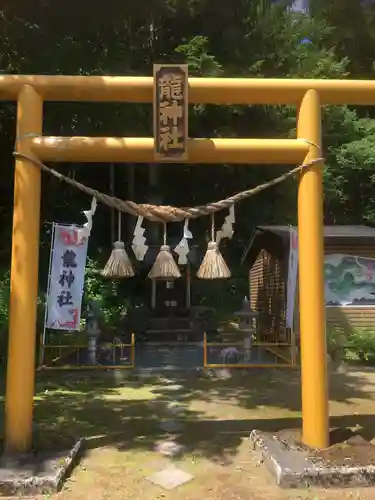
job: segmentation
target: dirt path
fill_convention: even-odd
[[[39,384],[39,395],[37,401],[37,415],[41,434],[47,439],[61,440],[72,433],[88,437],[88,452],[63,489],[56,497],[61,500],[110,499],[233,500],[371,500],[375,499],[375,488],[348,490],[283,491],[276,487],[264,467],[249,448],[248,436],[251,429],[275,430],[300,427],[299,373],[276,371],[270,372],[248,371],[225,379],[195,377],[136,381],[71,380],[61,385],[58,381]],[[375,371],[367,369],[351,369],[346,373],[332,374],[330,382],[332,426],[349,427],[370,440],[375,434],[374,400],[375,396]],[[169,491],[150,482],[148,477],[165,469],[167,478],[178,476],[176,469],[182,471],[189,481],[181,486]],[[163,456],[155,447],[170,440],[182,447],[182,456],[173,459]],[[161,429],[161,422],[169,422],[170,430]]]

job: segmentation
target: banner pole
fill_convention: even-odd
[[[42,340],[40,348],[39,361],[40,367],[44,362],[45,347],[46,337],[46,330],[48,310],[48,303],[50,287],[51,279],[51,269],[53,256],[53,252],[55,232],[55,222],[53,222],[52,225],[51,241],[49,261],[48,276],[47,291],[45,299],[45,303],[44,320],[43,329]]]

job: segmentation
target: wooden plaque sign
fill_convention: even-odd
[[[154,134],[155,160],[160,162],[165,161],[186,161],[188,158],[187,146],[188,136],[188,65],[154,65]]]

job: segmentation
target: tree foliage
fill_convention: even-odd
[[[146,0],[142,2],[85,0],[60,2],[12,0],[0,9],[0,69],[5,73],[109,75],[150,75],[155,62],[187,62],[192,74],[203,76],[222,76],[316,78],[372,78],[375,55],[375,11],[372,3],[355,0],[311,0],[311,16],[289,9],[292,2],[257,0]],[[345,106],[324,107],[324,154],[327,160],[325,175],[325,220],[330,223],[373,223],[375,215],[375,204],[372,198],[375,124],[373,108],[349,108]],[[116,166],[116,195],[123,198],[131,197],[140,202],[155,196],[167,204],[192,205],[222,198],[276,176],[281,171],[278,166],[248,168],[229,165],[160,167],[157,186],[149,181],[150,165],[136,165],[135,182],[130,192],[128,170],[122,166]],[[151,105],[46,103],[44,133],[62,135],[114,135],[149,136],[152,132]],[[296,109],[285,106],[219,106],[200,105],[190,110],[190,135],[198,137],[287,137],[295,133]],[[235,262],[256,223],[294,223],[296,215],[295,183],[290,181],[238,206],[235,240],[231,244],[231,259]],[[0,173],[0,257],[2,266],[8,268],[11,237],[11,229],[15,103],[6,103],[0,107],[0,144],[2,155],[2,167]],[[46,276],[50,235],[48,222],[55,220],[82,222],[80,213],[89,203],[88,198],[59,184],[54,179],[43,177],[41,276]],[[85,183],[109,193],[109,168],[93,165],[56,165]],[[109,210],[102,208],[96,216],[91,257],[104,260],[110,249]],[[209,223],[203,220],[193,224],[196,240],[204,239]],[[182,230],[176,226],[172,230],[177,236]]]

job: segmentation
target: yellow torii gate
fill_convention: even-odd
[[[289,104],[298,106],[297,125],[297,139],[190,139],[188,143],[189,163],[299,164],[321,156],[321,104],[338,104],[367,105],[375,103],[375,81],[223,78],[189,78],[189,99],[190,103],[235,104]],[[151,103],[153,99],[153,77],[52,76],[1,75],[0,80],[0,100],[18,100],[16,150],[20,153],[45,161],[80,162],[154,162],[154,138],[77,137],[43,137],[43,101],[69,101]],[[8,452],[26,452],[31,448],[35,373],[36,314],[41,186],[41,171],[25,159],[17,158],[15,165],[14,209],[12,247],[9,339],[5,419],[5,447]],[[302,387],[303,442],[318,449],[328,446],[329,417],[328,412],[323,265],[322,205],[323,201],[322,165],[316,165],[302,171],[298,192],[299,274]]]

